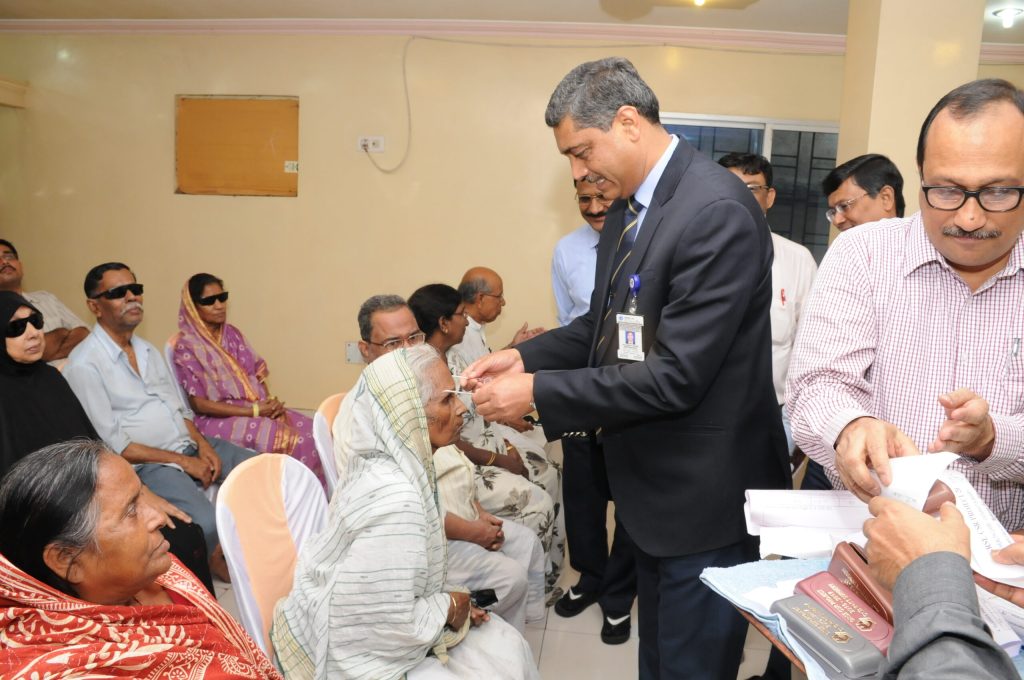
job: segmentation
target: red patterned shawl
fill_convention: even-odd
[[[223,610],[195,577],[174,558],[171,568],[156,582],[193,604],[187,605],[113,606],[90,603],[68,596],[32,578],[0,555],[0,678],[124,678],[186,680],[238,678],[280,680],[281,676],[238,623]]]

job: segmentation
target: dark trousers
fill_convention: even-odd
[[[729,602],[702,583],[699,577],[704,568],[734,566],[757,558],[751,541],[745,540],[725,547],[696,554],[676,557],[654,557],[636,547],[637,580],[639,601],[639,680],[731,680],[737,677],[748,626],[747,622]]]
[[[599,593],[598,601],[603,611],[618,614],[630,613],[636,593],[636,579],[633,543],[617,516],[610,554],[608,548],[607,521],[607,508],[610,497],[603,452],[600,446],[589,438],[562,438],[563,462],[562,492],[566,531],[571,566],[581,574],[577,589],[589,593]]]
[[[800,487],[801,490],[832,490],[833,488],[831,483],[825,474],[823,466],[813,460],[808,459],[805,474]]]

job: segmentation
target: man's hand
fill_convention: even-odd
[[[518,350],[510,349],[491,353],[475,361],[462,371],[461,382],[463,389],[472,390],[498,376],[506,374],[518,374],[526,372]],[[525,411],[516,416],[520,417],[529,411]]]
[[[940,427],[936,439],[927,447],[930,452],[948,451],[960,453],[980,461],[985,460],[991,453],[995,437],[994,426],[986,399],[967,389],[960,389],[941,395],[938,399],[946,413],[946,419]]]
[[[172,529],[176,528],[173,519],[176,518],[188,524],[192,523],[192,519],[189,515],[173,504],[152,492],[149,488],[143,485],[142,488],[141,496],[147,504],[166,516],[166,523]]]
[[[984,589],[1020,607],[1024,607],[1024,589],[1019,588],[993,581],[975,572],[974,577],[975,582]],[[992,551],[992,559],[998,563],[1012,565],[1024,565],[1024,537],[1017,533],[1011,533],[1014,543],[1000,550]]]
[[[213,480],[213,469],[211,465],[197,456],[192,456],[181,454],[174,462],[184,470],[186,474],[200,482],[204,489],[209,487]]]
[[[478,525],[478,529],[473,542],[490,551],[497,551],[502,547],[505,538],[502,529],[502,520],[486,512],[481,512],[479,517],[474,523]]]
[[[866,519],[863,529],[868,541],[866,548],[870,569],[880,584],[891,591],[901,571],[918,557],[935,552],[954,552],[970,560],[970,531],[953,503],[945,503],[940,507],[938,520],[899,501],[881,497],[871,498],[868,509],[876,519]]]
[[[222,461],[212,447],[205,438],[201,438],[196,442],[198,450],[197,457],[210,467],[212,474],[211,481],[219,479],[222,467]]]
[[[514,474],[520,475],[529,480],[529,473],[521,456],[517,449],[505,439],[506,449],[506,454],[497,456],[495,460],[495,464]]]
[[[510,342],[505,348],[506,349],[512,348],[521,343],[545,332],[547,330],[542,327],[528,328],[528,323],[524,322],[523,326],[519,328]]]
[[[875,470],[883,485],[888,486],[892,481],[889,458],[920,454],[911,440],[894,425],[871,417],[861,417],[852,421],[842,430],[836,443],[836,467],[843,483],[850,491],[866,502],[881,492],[880,484],[869,474],[869,467]]]
[[[506,422],[520,418],[532,410],[534,374],[518,373],[516,374],[504,375],[490,382],[478,385],[473,393],[473,400],[478,414],[485,419],[491,421]]]

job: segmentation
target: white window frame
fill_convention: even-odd
[[[763,130],[763,147],[761,153],[765,158],[771,159],[773,134],[775,130],[786,130],[806,132],[839,133],[839,123],[825,121],[809,121],[756,117],[662,112],[660,117],[663,124],[719,127]]]

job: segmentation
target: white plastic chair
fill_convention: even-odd
[[[315,475],[301,462],[283,454],[261,454],[237,466],[223,483],[216,504],[216,521],[221,545],[226,558],[243,627],[269,656],[272,648],[269,635],[276,603],[290,592],[298,553],[305,540],[322,530],[326,523],[328,512],[327,500]]]
[[[332,427],[346,392],[342,392],[327,397],[318,407],[313,417],[313,438],[321,463],[328,489],[328,498],[333,497],[339,475],[334,455]]]

